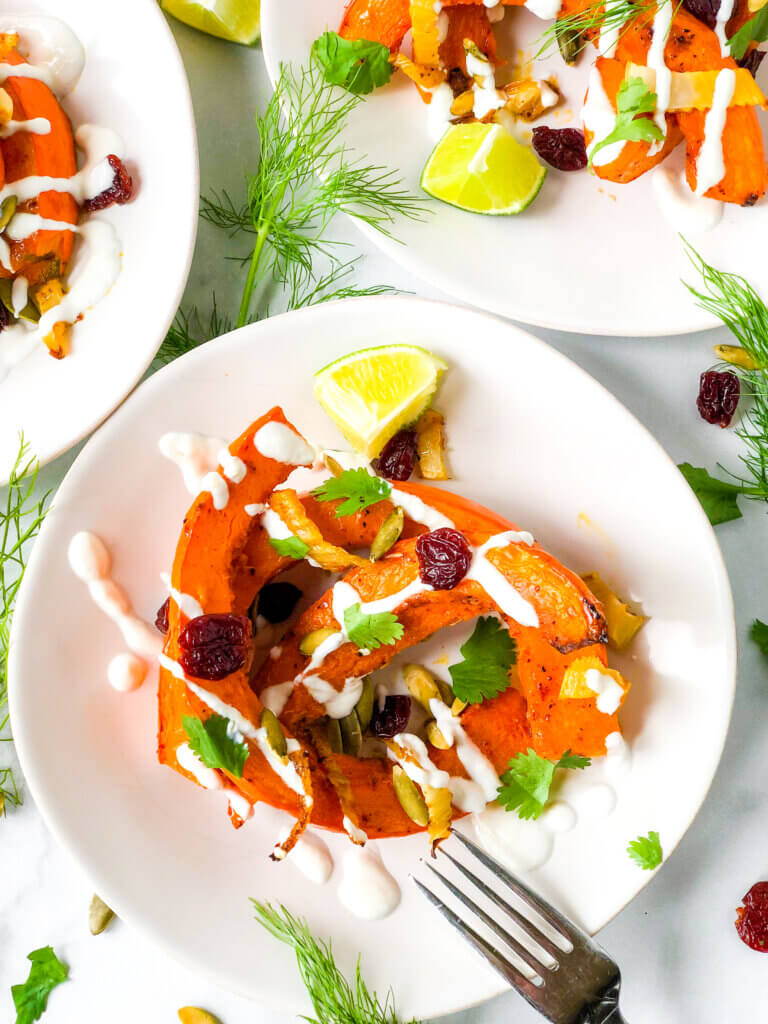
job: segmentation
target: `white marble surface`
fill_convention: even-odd
[[[717,528],[734,590],[741,655],[736,705],[724,757],[708,799],[686,837],[659,875],[600,936],[623,969],[623,1006],[629,1024],[758,1024],[766,1019],[765,980],[768,960],[742,946],[733,927],[736,905],[753,882],[768,877],[765,828],[768,812],[765,772],[768,741],[763,717],[768,710],[768,666],[745,637],[754,616],[768,620],[767,525],[764,506],[745,507],[744,519]],[[9,986],[27,977],[27,952],[50,942],[71,966],[71,983],[61,986],[51,1000],[45,1024],[121,1024],[175,1022],[178,1006],[203,1005],[219,1015],[224,1024],[252,1024],[255,1020],[283,1024],[289,1018],[221,992],[177,966],[118,921],[98,939],[87,933],[89,882],[53,842],[28,795],[23,807],[0,822],[0,1021],[13,1020]],[[694,406],[699,372],[710,363],[712,343],[726,338],[726,332],[655,340],[596,339],[534,331],[599,379],[647,425],[674,459],[712,468],[718,460],[735,469],[739,444],[733,434],[702,423]],[[244,174],[255,166],[257,147],[251,114],[268,94],[260,51],[235,48],[174,25],[190,78],[198,122],[203,189],[227,187],[237,194]],[[186,302],[206,308],[211,290],[215,288],[221,309],[232,309],[237,291],[233,265],[223,262],[226,239],[202,223]],[[441,297],[371,250],[351,225],[339,225],[339,234],[369,253],[359,277],[366,282],[386,283],[435,298]],[[540,1019],[513,993],[456,1017],[456,1024],[523,1024]],[[74,451],[43,471],[43,483],[57,485],[74,457]]]

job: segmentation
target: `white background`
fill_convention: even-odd
[[[645,890],[599,937],[623,968],[622,1006],[629,1024],[750,1024],[766,1021],[765,995],[768,958],[747,949],[738,939],[732,924],[742,895],[757,880],[768,877],[766,758],[768,754],[765,719],[768,708],[768,666],[747,638],[748,625],[755,616],[768,620],[768,596],[765,507],[745,505],[744,519],[717,528],[731,578],[737,613],[741,660],[734,716],[722,764],[704,807],[679,848]],[[97,939],[88,934],[87,915],[91,889],[87,880],[54,844],[27,793],[24,806],[0,822],[0,1022],[14,1021],[9,986],[27,977],[27,952],[50,943],[71,967],[71,982],[55,990],[45,1024],[151,1024],[176,1021],[176,1008],[190,1004],[209,1008],[226,1024],[287,1023],[290,1018],[218,991],[174,964],[119,922]],[[726,332],[653,340],[593,339],[537,330],[538,334],[598,378],[648,426],[675,460],[714,468],[718,460],[735,469],[739,444],[733,434],[702,423],[695,410],[698,374],[712,362],[711,345],[726,338]],[[258,149],[252,116],[269,94],[260,51],[231,46],[173,24],[190,79],[199,133],[202,189],[226,188],[239,198],[244,175],[256,167]],[[221,233],[201,222],[197,251],[184,305],[207,310],[214,289],[222,311],[233,310],[239,297],[238,265],[224,261],[233,246]],[[339,235],[368,254],[358,277],[366,283],[383,283],[432,297],[444,297],[401,272],[394,263],[376,254],[351,225],[339,224]],[[455,1018],[458,1024],[524,1024],[540,1019],[513,993]],[[55,487],[74,458],[74,451],[43,471],[42,484]],[[675,780],[670,777],[668,799],[674,800]]]

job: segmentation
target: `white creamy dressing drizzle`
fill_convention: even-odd
[[[624,692],[622,688],[612,676],[601,672],[597,669],[588,669],[584,677],[585,685],[597,695],[596,706],[599,712],[610,715],[615,713],[620,707]]]
[[[66,95],[75,85],[81,76],[85,61],[85,51],[79,39],[65,23],[54,18],[19,13],[15,14],[0,14],[0,33],[17,33],[19,37],[19,50],[31,64],[24,66],[30,70],[21,72],[22,77],[32,77],[43,81],[59,96]],[[19,68],[15,65],[1,64],[0,69],[0,78],[19,77]]]
[[[368,839],[368,837],[364,830],[357,825],[346,815],[343,816],[343,828],[354,843],[358,845],[365,845]]]
[[[341,691],[335,689],[332,684],[318,676],[305,676],[301,681],[314,700],[323,706],[327,715],[331,718],[340,719],[346,717],[356,706],[363,691],[363,678],[348,678]]]
[[[727,24],[734,12],[735,0],[721,0],[719,8],[717,12],[714,30],[720,43],[721,53],[723,57],[730,57],[730,52],[726,30]]]
[[[28,280],[19,274],[13,281],[11,296],[11,303],[15,317],[25,308],[28,302]]]
[[[611,58],[615,57],[615,53],[622,27],[622,23],[615,23],[602,28],[601,26],[597,48],[600,55],[605,58]],[[607,0],[605,8],[605,20],[611,15],[611,8],[620,6],[623,0]]]
[[[322,838],[307,829],[299,838],[287,855],[287,860],[291,863],[310,881],[317,885],[324,885],[329,879],[333,870],[333,860],[329,848]],[[283,844],[290,834],[290,829],[285,829],[279,839],[279,844]]]
[[[254,503],[252,504],[247,504],[243,507],[246,514],[253,518],[265,512],[268,507],[262,503]]]
[[[147,672],[147,665],[145,661],[133,653],[120,653],[111,659],[107,668],[107,677],[112,688],[119,692],[130,692],[140,687],[146,678]]]
[[[247,799],[238,791],[232,787],[226,786],[221,776],[217,771],[206,766],[196,753],[192,750],[188,743],[183,743],[176,749],[176,757],[180,766],[195,778],[199,785],[203,788],[210,791],[223,791],[227,798],[231,809],[243,820],[247,820],[253,814],[253,807]]]
[[[724,202],[694,194],[688,186],[684,171],[668,169],[662,165],[654,169],[651,175],[654,192],[658,205],[666,221],[676,230],[684,234],[708,231],[718,225],[722,219],[724,210]]]
[[[29,213],[22,212],[14,215],[5,229],[5,235],[15,242],[24,240],[38,231],[70,231],[78,234],[78,226],[69,222],[56,220]]]
[[[595,63],[590,72],[587,94],[582,113],[583,127],[593,136],[587,148],[590,157],[597,145],[610,135],[616,125],[616,113],[605,92],[599,68]],[[618,158],[624,146],[622,140],[605,146],[594,156],[593,165],[600,166],[607,164]]]
[[[0,126],[0,139],[6,139],[20,132],[28,132],[29,134],[42,135],[50,134],[51,128],[51,123],[45,118],[37,117],[21,121],[10,120]]]
[[[196,599],[190,595],[184,594],[172,586],[171,581],[171,576],[167,573],[161,573],[160,577],[168,592],[180,610],[189,620],[204,615],[202,607]]]
[[[539,627],[538,616],[532,604],[523,598],[504,576],[486,557],[488,551],[497,548],[505,547],[512,543],[533,544],[533,538],[530,533],[523,531],[506,531],[491,538],[475,550],[470,568],[466,577],[479,583],[502,612],[523,626]]]
[[[671,70],[667,67],[665,57],[665,48],[675,9],[674,4],[669,0],[667,2],[658,4],[652,27],[653,35],[647,58],[647,66],[655,71],[655,91],[657,99],[654,120],[662,134],[662,139],[651,142],[648,152],[649,156],[658,152],[664,147],[667,132],[666,113],[670,101],[671,83]]]
[[[201,481],[200,493],[210,493],[214,507],[217,511],[221,511],[227,506],[229,499],[229,488],[225,479],[217,471],[213,471],[206,474]]]
[[[400,903],[401,892],[398,884],[386,868],[379,852],[371,843],[363,847],[355,846],[346,851],[343,863],[343,876],[338,891],[340,902],[353,916],[366,920],[382,919],[392,913]]]
[[[111,577],[111,555],[102,540],[92,533],[84,531],[75,534],[69,544],[68,559],[73,572],[87,585],[91,597],[97,605],[118,627],[128,648],[135,654],[151,658],[157,657],[162,650],[163,642],[156,630],[134,614],[130,600],[125,592]]]
[[[285,424],[279,422],[271,421],[260,428],[253,437],[254,448],[263,456],[285,464],[296,465],[313,464],[315,457],[314,450],[293,430]]]
[[[480,59],[467,51],[466,56],[466,72],[474,81],[473,91],[474,97],[473,111],[476,118],[480,121],[489,114],[505,105],[505,97],[496,87],[494,69],[487,59]],[[489,137],[495,133],[490,132]]]
[[[696,174],[697,182],[695,192],[696,196],[702,196],[711,188],[717,185],[725,175],[725,168],[722,137],[727,116],[728,106],[733,96],[736,82],[735,69],[725,68],[719,71],[715,83],[712,105],[705,118],[704,139],[696,159]]]
[[[170,432],[165,434],[159,439],[158,446],[161,453],[178,467],[181,472],[186,489],[192,496],[196,496],[202,491],[202,483],[208,473],[215,471],[218,464],[219,452],[227,446],[223,440],[194,433]]]
[[[437,142],[441,139],[447,128],[452,116],[451,107],[453,100],[453,93],[450,86],[444,82],[430,90],[431,98],[427,108],[427,134],[430,140]]]
[[[542,19],[549,20],[554,19],[557,15],[561,6],[561,0],[526,0],[524,6],[536,16]]]

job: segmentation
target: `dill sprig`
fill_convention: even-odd
[[[189,313],[179,310],[152,364],[153,370],[161,367],[212,339],[231,330],[231,320],[219,313],[215,293],[212,298],[212,307],[207,319],[203,318],[195,306]]]
[[[29,448],[22,436],[17,457],[9,481],[4,505],[0,505],[0,742],[10,743],[11,739],[7,707],[8,661],[11,621],[19,588],[26,568],[26,546],[38,533],[47,512],[48,493],[38,500],[35,493],[39,464],[29,453]],[[17,805],[22,802],[12,766],[0,767],[0,814],[4,813],[6,805]]]
[[[247,267],[236,327],[252,321],[254,293],[267,282],[290,289],[289,308],[296,308],[296,296],[327,292],[335,274],[344,273],[345,264],[336,255],[337,244],[325,234],[335,214],[344,212],[388,235],[398,216],[420,218],[424,209],[421,199],[406,190],[394,172],[353,155],[340,140],[349,116],[362,100],[327,84],[320,69],[312,64],[297,70],[283,65],[274,93],[262,115],[255,117],[261,152],[257,171],[247,177],[245,202],[237,203],[226,192],[213,192],[202,199],[201,216],[232,236],[243,234],[249,238],[249,250],[241,257]],[[322,282],[315,267],[318,259],[330,264],[331,281]]]
[[[356,968],[354,984],[349,983],[336,964],[330,943],[321,943],[313,937],[305,920],[294,917],[282,904],[278,909],[269,903],[252,900],[257,921],[276,938],[294,949],[302,980],[310,997],[316,1014],[314,1018],[304,1018],[311,1024],[399,1024],[391,990],[382,1003],[375,993],[370,992],[362,976],[359,961]]]
[[[638,15],[645,14],[650,20],[656,10],[665,3],[673,0],[595,0],[584,8],[571,14],[555,20],[538,38],[534,44],[538,43],[538,49],[534,55],[534,60],[546,56],[562,41],[567,40],[574,58],[587,46],[596,33],[616,29],[620,30]]]

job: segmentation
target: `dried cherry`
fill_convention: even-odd
[[[717,13],[719,12],[721,0],[683,0],[683,7],[701,22],[711,29],[715,28]]]
[[[762,881],[755,884],[743,898],[743,906],[737,908],[736,930],[744,943],[754,950],[762,952],[768,952],[768,882]]]
[[[729,426],[737,407],[740,396],[740,385],[738,376],[730,371],[708,371],[701,374],[697,407],[701,417],[711,424],[718,424],[724,428]]]
[[[411,708],[411,698],[405,695],[393,695],[386,697],[382,708],[376,700],[370,726],[371,730],[377,737],[384,739],[391,738],[407,729]]]
[[[468,572],[472,559],[472,551],[464,535],[453,528],[441,528],[434,531],[419,535],[416,544],[416,550],[419,566],[419,575],[422,582],[440,590],[450,590],[457,586]]]
[[[767,51],[753,48],[746,52],[738,64],[749,71],[752,75],[755,78]]]
[[[267,622],[275,624],[285,621],[292,613],[298,601],[302,595],[302,591],[296,586],[289,582],[275,582],[264,586],[259,594],[257,602],[257,614],[262,616]]]
[[[169,616],[170,598],[167,598],[157,611],[155,622],[155,626],[160,633],[167,634],[169,627]]]
[[[417,452],[416,432],[412,429],[407,428],[400,431],[391,438],[384,447],[378,458],[374,460],[372,464],[375,471],[389,480],[400,481],[405,481],[411,476],[416,462]]]
[[[533,146],[537,154],[550,165],[561,171],[569,171],[580,170],[587,166],[588,160],[583,132],[573,128],[554,129],[544,126],[538,126],[533,129],[532,138]]]
[[[13,321],[13,317],[11,313],[1,301],[0,304],[0,331],[4,330],[6,327],[10,326]]]
[[[96,196],[85,200],[82,208],[87,212],[102,210],[114,204],[123,204],[128,202],[133,194],[133,181],[122,161],[115,154],[110,154],[107,159],[113,171],[113,180],[111,185]]]
[[[193,676],[209,680],[219,680],[244,666],[247,659],[252,633],[251,621],[245,616],[223,613],[213,613],[195,617],[189,621],[179,636],[179,645],[182,651],[179,661],[185,672]]]

